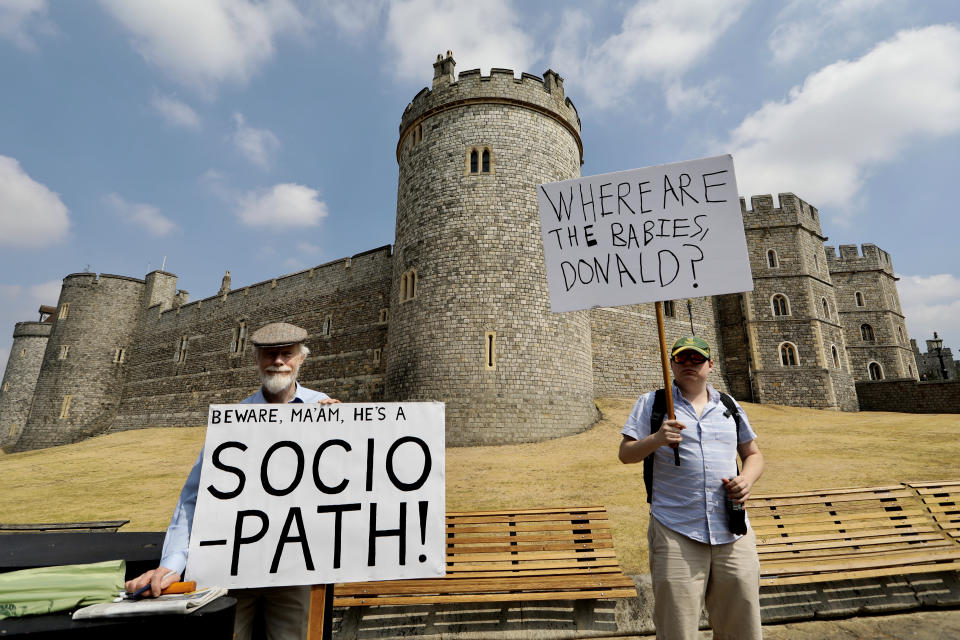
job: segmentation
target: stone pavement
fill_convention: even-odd
[[[960,638],[960,610],[938,610],[869,617],[859,617],[846,619],[806,621],[779,625],[767,625],[763,626],[764,640],[950,640]],[[702,631],[699,640],[709,640],[713,638],[712,632]],[[654,636],[632,636],[632,640],[653,640]],[[631,637],[621,637],[616,640],[631,640]]]

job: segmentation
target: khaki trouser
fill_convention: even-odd
[[[235,640],[252,640],[253,622],[258,605],[262,608],[267,640],[304,640],[307,636],[311,590],[310,586],[293,586],[232,590],[229,595],[237,598],[237,602],[234,633]]]
[[[696,542],[662,525],[651,514],[648,532],[649,555],[654,595],[654,622],[658,640],[692,640],[697,638],[701,606],[705,601],[714,640],[758,640],[762,639],[759,599],[759,580],[760,568],[756,548],[756,538],[752,528],[742,537],[733,543],[714,545]]]

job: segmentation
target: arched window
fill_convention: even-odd
[[[871,325],[863,323],[860,328],[863,341],[870,342],[874,342],[875,340],[874,332]]]
[[[481,171],[484,173],[490,173],[490,153],[488,149],[484,149],[482,153]]]
[[[473,149],[470,153],[470,173],[478,173],[479,169],[479,155],[477,150]]]
[[[822,305],[823,314],[826,319],[830,318],[829,308],[828,303],[825,297],[821,299]]]
[[[417,275],[415,269],[411,268],[403,273],[401,277],[400,292],[400,302],[405,302],[415,297],[417,293]]]
[[[839,353],[837,348],[834,344],[831,348],[834,365],[834,367],[839,369],[841,365],[840,364]]]
[[[771,268],[778,268],[779,264],[777,253],[774,249],[767,250],[767,256],[768,266]]]
[[[676,317],[675,306],[674,301],[663,301],[663,313],[665,317],[669,317],[673,318]]]
[[[864,300],[863,296],[861,292],[857,291],[856,293],[855,291],[855,296],[856,306],[860,307],[865,306],[864,304]]]
[[[772,304],[773,314],[776,316],[783,316],[790,315],[788,300],[784,294],[775,294],[772,298]]]
[[[868,366],[868,370],[869,374],[871,380],[880,380],[884,379],[883,371],[879,363],[875,362],[870,362]]]
[[[783,343],[780,347],[780,354],[781,364],[784,366],[798,366],[798,359],[796,347],[791,343]]]
[[[241,321],[238,326],[234,331],[231,346],[231,351],[236,354],[241,353],[244,351],[247,334],[247,327],[245,321]]]
[[[326,316],[322,322],[320,334],[326,337],[330,336],[331,331],[332,327],[332,316]]]

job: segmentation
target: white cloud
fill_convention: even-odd
[[[908,5],[902,0],[793,0],[782,9],[777,17],[778,22],[768,39],[768,47],[772,55],[771,61],[777,64],[788,64],[802,58],[850,49],[870,41],[870,17],[901,12]],[[889,22],[904,25],[903,20],[894,16]]]
[[[677,82],[683,74],[702,61],[731,25],[738,20],[748,0],[654,0],[649,2],[637,2],[626,12],[619,32],[596,45],[582,45],[579,33],[584,32],[590,21],[582,11],[566,12],[562,19],[552,58],[558,61],[558,70],[584,88],[587,96],[596,107],[607,108],[620,104],[640,81],[655,82],[668,87]],[[675,106],[705,105],[703,90],[698,90],[700,97],[693,102],[676,98],[693,97],[690,88],[685,95],[674,92],[671,104]]]
[[[456,0],[394,0],[390,5],[387,21],[385,41],[391,52],[389,59],[394,66],[394,72],[400,79],[416,81],[432,77],[432,64],[436,59],[437,54],[452,50],[458,71],[480,68],[484,74],[492,67],[512,68],[516,75],[529,70],[533,62],[538,58],[532,37],[523,29],[519,12],[509,0],[490,0],[483,2],[460,2]]]
[[[176,229],[177,225],[171,220],[161,214],[159,209],[152,205],[130,202],[115,193],[111,193],[104,196],[104,201],[118,213],[125,220],[142,228],[152,235],[157,236],[164,236]]]
[[[0,0],[0,39],[5,39],[10,41],[19,48],[26,51],[34,51],[38,48],[34,36],[39,34],[46,35],[56,32],[53,24],[46,18],[47,10],[46,0]]]
[[[386,4],[386,0],[365,0],[361,3],[354,0],[322,0],[317,4],[313,6],[315,13],[332,22],[338,30],[348,36],[355,37],[376,26]]]
[[[162,69],[179,82],[209,94],[222,82],[245,83],[274,53],[274,40],[281,34],[301,32],[305,25],[305,18],[290,0],[268,0],[261,2],[246,0],[163,0],[100,0],[101,6],[130,32],[133,46],[150,63]]]
[[[187,129],[199,130],[201,126],[200,118],[196,111],[184,102],[176,98],[156,93],[152,99],[151,105],[164,119],[170,125]]]
[[[874,166],[894,160],[902,150],[925,139],[956,134],[960,129],[960,29],[953,26],[935,26],[903,32],[880,44],[858,60],[836,62],[807,77],[802,86],[794,87],[785,100],[767,103],[746,118],[730,133],[728,142],[720,151],[734,154],[740,191],[745,195],[799,190],[804,198],[822,208],[835,207],[848,217],[861,197],[860,191]]]
[[[60,242],[66,237],[69,227],[68,210],[58,195],[42,184],[32,179],[21,167],[16,159],[0,155],[0,244],[28,247],[43,247]]]
[[[302,185],[286,183],[276,185],[269,189],[250,192],[240,197],[237,214],[243,224],[254,227],[303,227],[316,226],[328,213],[327,205],[318,198],[318,191]]]
[[[699,87],[685,87],[681,82],[677,81],[667,85],[665,94],[666,104],[669,110],[674,113],[697,111],[719,103],[716,97],[716,82],[711,82]]]
[[[233,117],[236,128],[232,136],[232,141],[241,154],[251,162],[265,169],[269,168],[273,156],[280,145],[278,138],[268,129],[258,129],[247,125],[242,113],[235,113]]]
[[[910,337],[917,339],[921,351],[925,351],[925,340],[932,338],[934,330],[945,340],[945,345],[953,347],[956,356],[960,347],[960,279],[956,275],[944,273],[930,276],[915,276],[899,274],[898,290],[908,325]]]

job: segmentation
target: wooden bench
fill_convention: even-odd
[[[600,599],[636,597],[637,592],[633,581],[622,573],[616,558],[608,517],[604,507],[578,507],[573,508],[470,512],[448,512],[446,519],[447,545],[446,577],[344,584],[335,585],[334,606],[393,605],[480,602]]]
[[[23,533],[66,532],[89,532],[93,531],[110,532],[115,532],[121,527],[129,522],[129,520],[73,522],[49,523],[17,524],[0,524],[0,534]]]
[[[907,483],[907,486],[917,492],[932,517],[946,534],[955,539],[960,539],[960,481],[948,481],[944,482],[917,482]]]
[[[900,484],[882,487],[837,489],[752,497],[747,505],[751,523],[756,533],[761,564],[761,584],[766,586],[809,583],[880,576],[960,570],[960,541],[949,535],[946,528],[933,517],[925,504],[911,487]],[[953,485],[954,501],[960,493],[960,482]],[[931,486],[932,496],[939,490]]]

